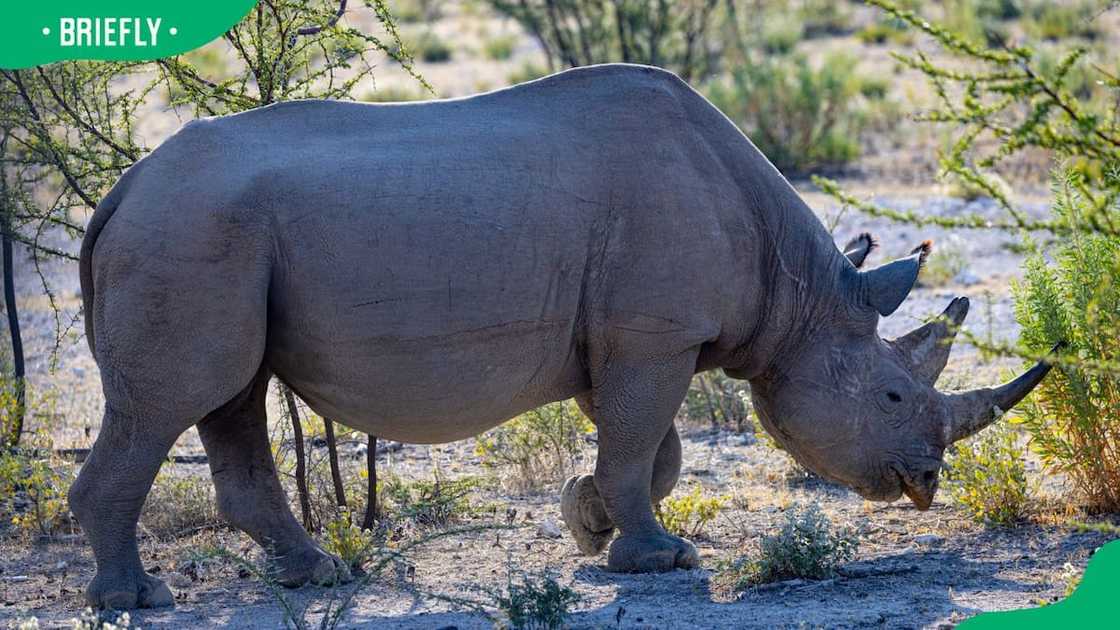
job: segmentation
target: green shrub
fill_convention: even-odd
[[[798,16],[803,28],[803,33],[805,38],[842,35],[851,32],[851,13],[849,8],[845,3],[828,0],[805,0],[798,11]]]
[[[499,36],[487,40],[484,44],[484,49],[485,56],[489,59],[498,61],[510,59],[518,39],[512,36]]]
[[[563,627],[570,614],[571,607],[580,601],[579,595],[570,588],[559,584],[554,577],[546,575],[533,577],[523,573],[515,580],[511,572],[505,593],[498,593],[495,599],[497,607],[504,617],[509,627],[521,630],[558,630]]]
[[[574,67],[613,62],[641,63],[663,67],[674,72],[686,81],[703,79],[714,71],[725,48],[715,35],[720,21],[716,2],[652,2],[644,0],[488,0],[488,4],[501,14],[516,20],[525,31],[536,40],[554,68]]]
[[[762,25],[761,42],[763,50],[770,55],[783,55],[792,52],[803,36],[802,22],[793,15],[783,13],[771,17]]]
[[[377,549],[372,532],[361,529],[354,524],[352,516],[349,511],[343,510],[333,519],[327,522],[323,534],[324,549],[330,553],[334,554],[352,569],[360,568],[375,555]]]
[[[1064,2],[1053,2],[1046,0],[1036,0],[1028,3],[1026,29],[1029,34],[1040,39],[1053,40],[1064,40],[1075,37],[1093,39],[1100,35],[1095,19],[1100,11],[1098,3],[1081,0],[1071,0]]]
[[[1115,369],[1100,371],[1093,365],[1120,361],[1120,234],[1073,232],[1026,260],[1024,279],[1013,284],[1016,317],[1022,329],[1021,341],[1031,352],[1044,353],[1055,341],[1064,340],[1069,344],[1068,356],[1077,358],[1076,364],[1060,365],[1041,383],[1030,398],[1020,405],[1023,423],[1031,435],[1031,445],[1048,471],[1067,474],[1085,506],[1110,511],[1120,510],[1120,374]],[[1056,191],[1053,212],[1058,219],[1073,224],[1086,221],[1096,210],[1077,184],[1081,177],[1071,173]],[[1113,206],[1108,215],[1097,219],[1120,222],[1120,210]]]
[[[682,496],[666,498],[656,506],[656,515],[663,528],[669,533],[680,536],[693,538],[702,534],[706,525],[717,517],[728,501],[727,496],[705,497],[700,484],[695,484],[690,492]]]
[[[391,15],[400,23],[430,23],[440,17],[440,0],[393,0],[390,4]]]
[[[545,76],[549,73],[548,69],[528,61],[526,61],[517,69],[511,72],[507,77],[507,82],[511,85],[527,82]]]
[[[362,94],[359,99],[364,102],[376,103],[399,102],[406,102],[424,100],[430,96],[417,90],[390,86],[385,86],[368,91]]]
[[[950,447],[946,461],[943,477],[948,486],[950,500],[956,506],[966,511],[974,521],[995,525],[1009,525],[1022,521],[1026,514],[1031,493],[1026,474],[1026,466],[1018,432],[1004,422],[985,430],[967,441]]]
[[[452,56],[452,50],[449,44],[438,35],[432,31],[426,30],[410,42],[410,53],[426,62],[433,63],[440,63],[449,61]]]
[[[856,36],[864,45],[881,45],[890,42],[900,45],[909,45],[913,39],[910,32],[888,21],[876,21],[857,32]]]
[[[585,448],[585,437],[594,431],[594,426],[581,412],[573,401],[552,404],[530,411],[476,438],[475,451],[484,467],[493,471],[500,471],[503,486],[519,492],[537,492],[573,473],[576,465]]]
[[[738,123],[761,151],[780,169],[802,171],[822,167],[842,165],[858,157],[860,150],[859,138],[866,123],[866,112],[859,99],[860,80],[854,69],[857,61],[847,55],[827,56],[820,68],[813,68],[805,57],[800,55],[786,58],[765,57],[753,63],[745,64],[732,70],[730,85],[715,83],[709,89],[710,100]]]
[[[56,533],[60,527],[69,523],[67,494],[73,481],[73,471],[70,465],[51,457],[45,458],[36,456],[32,450],[0,450],[0,512],[22,533],[50,536]]]
[[[724,568],[722,579],[730,579],[735,589],[740,590],[754,585],[797,578],[820,579],[832,576],[841,564],[854,558],[859,546],[859,533],[854,527],[836,528],[814,502],[807,507],[795,506],[786,511],[784,524],[777,534],[764,537],[758,554],[734,562]]]
[[[921,286],[930,287],[941,287],[947,285],[960,273],[967,268],[968,263],[965,251],[959,240],[951,238],[938,242],[933,248],[931,254],[927,257],[919,275],[918,282]]]
[[[1022,11],[1020,4],[1022,0],[975,0],[976,12],[978,16],[984,19],[997,20],[1011,20],[1021,17]]]
[[[713,428],[727,428],[740,433],[753,428],[749,403],[749,386],[746,381],[733,379],[727,376],[720,370],[714,370],[695,375],[692,381],[681,411],[687,420],[697,423],[709,422]]]
[[[445,479],[439,474],[435,474],[432,480],[421,480],[407,481],[395,476],[387,478],[383,485],[384,494],[391,503],[397,516],[424,527],[442,527],[470,516],[475,513],[470,500],[470,493],[480,485],[476,478]]]
[[[159,539],[168,539],[221,525],[223,521],[216,507],[213,484],[208,475],[204,477],[188,474],[176,474],[175,467],[166,465],[161,468],[146,499],[140,519],[146,529]]]

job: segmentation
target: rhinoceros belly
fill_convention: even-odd
[[[267,364],[320,414],[368,433],[409,442],[442,442],[473,436],[529,409],[577,394],[588,386],[577,352],[580,301],[586,269],[586,248],[571,239],[586,229],[578,214],[553,214],[546,229],[520,211],[452,212],[416,203],[389,209],[313,213],[289,224],[280,239],[284,254],[271,287],[266,356]],[[565,240],[549,236],[556,231],[569,235]]]

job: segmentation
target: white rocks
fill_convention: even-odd
[[[979,275],[978,275],[969,268],[965,268],[956,274],[953,280],[956,283],[965,286],[972,286],[980,283],[982,280]]]
[[[546,519],[540,523],[537,529],[537,534],[542,537],[555,539],[561,537],[562,535],[561,529],[557,523],[551,519]]]
[[[923,534],[915,537],[914,542],[919,545],[924,546],[933,546],[941,544],[944,540],[941,536],[934,534]]]

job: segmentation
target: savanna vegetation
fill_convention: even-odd
[[[749,385],[716,371],[696,376],[677,417],[686,450],[681,481],[656,512],[666,530],[699,541],[705,570],[656,578],[608,577],[600,559],[578,557],[559,520],[556,494],[565,477],[593,470],[596,428],[571,400],[531,411],[477,438],[446,446],[404,445],[355,432],[317,415],[280,383],[270,396],[271,447],[296,516],[352,573],[350,583],[289,591],[277,585],[259,554],[218,515],[201,445],[193,431],[183,437],[157,478],[141,518],[145,563],[158,565],[180,597],[178,616],[142,618],[143,625],[219,623],[257,627],[328,627],[391,620],[416,627],[489,623],[518,628],[676,626],[720,618],[826,625],[955,623],[979,610],[1027,606],[1068,596],[1093,549],[1116,537],[1120,498],[1120,70],[1120,11],[1105,1],[996,0],[825,2],[817,0],[365,0],[277,0],[263,2],[221,40],[180,57],[143,64],[71,62],[0,74],[0,220],[7,327],[0,356],[0,621],[126,627],[137,618],[81,611],[80,589],[92,574],[92,561],[65,495],[98,430],[100,400],[95,367],[84,345],[74,260],[88,215],[121,173],[185,121],[308,97],[384,102],[460,96],[532,79],[563,68],[614,61],[657,64],[675,72],[720,108],[809,200],[839,243],[865,230],[875,233],[884,260],[932,236],[935,245],[906,311],[881,323],[887,337],[939,312],[952,294],[970,295],[974,310],[939,386],[984,386],[1039,358],[1056,364],[1049,378],[1006,421],[953,448],[941,473],[942,491],[929,514],[898,504],[871,504],[802,468],[767,438],[751,409]],[[218,589],[232,584],[253,595],[244,601]]]

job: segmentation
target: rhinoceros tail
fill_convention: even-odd
[[[87,342],[91,352],[96,360],[94,323],[93,318],[94,290],[92,260],[95,244],[100,233],[114,213],[126,191],[128,181],[133,178],[138,171],[141,163],[139,162],[129,168],[97,206],[86,228],[80,251],[79,268],[84,324]]]

